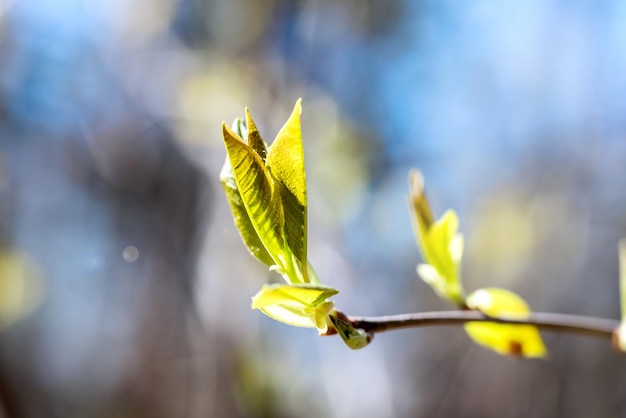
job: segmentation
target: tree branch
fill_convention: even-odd
[[[479,322],[489,322],[505,324],[532,325],[544,330],[568,333],[574,333],[603,338],[612,338],[613,332],[621,324],[617,320],[575,315],[532,312],[524,319],[514,319],[494,318],[477,311],[437,311],[433,312],[414,313],[375,317],[348,317],[354,327],[368,332],[375,333],[396,329],[426,326],[459,325],[474,321]]]

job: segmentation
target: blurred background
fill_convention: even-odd
[[[303,0],[1,0],[0,9],[0,417],[116,417],[626,417],[626,357],[614,353],[605,340],[545,333],[551,356],[545,362],[504,358],[472,344],[460,328],[423,328],[378,335],[369,347],[353,353],[337,337],[317,338],[315,331],[288,327],[250,309],[250,298],[273,274],[249,256],[236,231],[217,178],[225,155],[219,128],[250,108],[265,139],[271,141],[299,97],[303,98],[303,126],[309,190],[309,257],[324,282],[342,291],[334,300],[341,311],[358,316],[449,309],[414,273],[419,257],[410,226],[406,200],[408,168],[420,167],[434,211],[456,208],[467,243],[463,271],[466,290],[498,285],[521,293],[535,310],[619,318],[617,241],[626,234],[626,2],[575,1]]]

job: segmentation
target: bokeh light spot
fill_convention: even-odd
[[[104,257],[100,256],[94,256],[87,258],[84,262],[84,268],[88,270],[94,270],[103,268],[106,264]]]
[[[139,253],[138,249],[134,246],[127,246],[123,251],[122,255],[125,261],[130,262],[136,262],[139,257]]]

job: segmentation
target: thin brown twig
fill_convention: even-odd
[[[505,324],[532,325],[544,330],[568,333],[574,333],[603,338],[612,338],[613,332],[619,325],[619,321],[611,319],[574,315],[536,312],[528,314],[525,319],[511,318],[494,318],[477,311],[437,311],[433,312],[414,313],[374,317],[348,317],[354,327],[368,332],[375,333],[396,329],[427,326],[460,325],[470,322],[491,322]]]

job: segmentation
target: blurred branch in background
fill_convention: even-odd
[[[124,77],[126,60],[119,61],[119,54],[139,52],[138,46],[167,28],[170,17],[162,15],[163,24],[144,29],[149,32],[122,35],[131,42],[125,46],[111,41],[122,33],[111,29],[106,40],[97,34],[111,23],[92,15],[83,2],[62,1],[45,4],[34,2],[13,3],[4,17],[2,50],[0,142],[6,167],[2,191],[3,209],[2,242],[13,254],[22,253],[36,265],[46,290],[36,313],[4,331],[0,339],[0,377],[3,407],[9,417],[134,416],[190,416],[203,406],[204,398],[197,397],[200,367],[196,364],[200,346],[207,347],[193,302],[195,268],[206,225],[210,185],[203,173],[185,157],[166,123],[134,95]],[[8,286],[16,287],[14,276],[6,273],[23,268],[9,265],[8,255],[2,259],[2,312],[7,311]],[[35,289],[27,296],[37,299]]]

